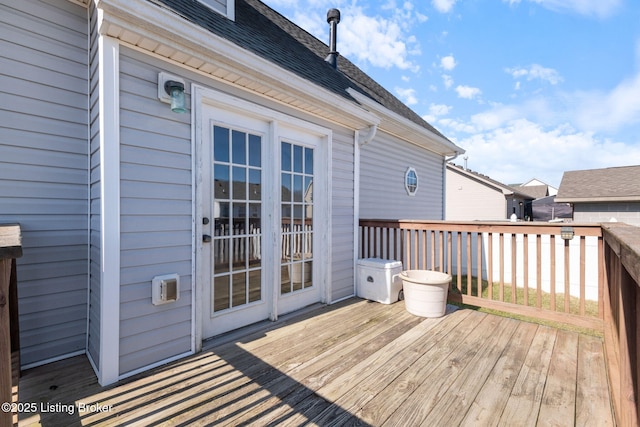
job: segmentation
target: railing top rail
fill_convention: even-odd
[[[19,224],[0,224],[0,259],[20,258],[22,255],[21,230]]]
[[[602,237],[602,228],[601,224],[578,223],[562,223],[528,222],[490,221],[452,221],[430,220],[404,220],[382,219],[360,219],[360,226],[424,230],[447,231],[476,232],[511,233],[524,234],[545,234],[560,235],[561,228],[569,226],[572,227],[576,236],[591,236]]]
[[[640,286],[640,227],[630,225],[622,223],[608,223],[602,225],[604,240],[620,259],[627,272],[631,275],[634,281]]]

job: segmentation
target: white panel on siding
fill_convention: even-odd
[[[0,105],[0,222],[20,222],[23,232],[24,257],[18,260],[20,312],[21,360],[24,365],[33,365],[46,360],[84,350],[86,341],[88,213],[87,198],[88,171],[87,56],[86,9],[65,0],[43,0],[39,1],[5,0],[0,5],[0,91],[3,101]]]
[[[371,142],[361,148],[360,199],[360,217],[371,219],[427,219],[438,220],[442,219],[443,203],[443,174],[444,160],[441,156],[379,132]],[[419,187],[415,196],[408,196],[404,186],[404,176],[408,167],[415,167],[419,178]]]
[[[157,99],[157,75],[163,66],[138,53],[121,49],[121,109],[121,253],[120,374],[132,371],[191,350],[192,187],[190,114],[176,114]],[[151,301],[151,281],[154,276],[179,273],[181,281],[181,297],[176,303],[154,307]]]

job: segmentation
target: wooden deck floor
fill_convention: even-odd
[[[613,425],[601,339],[468,310],[456,310],[439,319],[421,319],[406,313],[402,301],[390,306],[354,299],[328,307],[319,307],[270,323],[265,323],[207,342],[205,351],[108,388],[99,387],[85,357],[77,357],[27,371],[22,376],[19,394],[21,403],[37,403],[37,411],[20,413],[20,425],[66,426],[139,425],[276,425],[467,426],[522,425],[561,426],[579,425],[602,426]],[[85,412],[78,411],[79,405],[85,405]],[[95,403],[105,412],[96,411]]]

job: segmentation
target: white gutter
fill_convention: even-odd
[[[369,110],[379,115],[381,120],[379,129],[389,133],[399,138],[420,146],[433,152],[444,156],[451,155],[460,155],[466,151],[444,137],[392,111],[375,101],[351,88],[350,87],[347,91],[353,98]],[[402,134],[393,130],[393,126],[409,131]],[[425,140],[430,143],[425,144]]]

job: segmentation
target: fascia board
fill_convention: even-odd
[[[625,196],[605,197],[607,196],[599,197],[564,197],[560,198],[556,196],[555,201],[557,203],[598,203],[621,202],[640,202],[640,196],[636,195],[637,196]]]
[[[351,88],[347,91],[351,96],[367,108],[381,115],[383,119],[380,126],[385,131],[404,139],[408,138],[401,136],[384,126],[384,119],[396,124],[408,130],[416,136],[409,141],[442,155],[459,155],[465,153],[465,150],[446,139],[392,111],[371,99]],[[424,142],[423,137],[433,144],[431,147],[427,147]]]
[[[112,23],[123,28],[133,28],[144,36],[180,50],[195,57],[218,64],[223,64],[230,70],[267,86],[273,87],[296,98],[306,99],[318,106],[331,111],[337,110],[352,116],[364,126],[380,123],[379,118],[356,103],[320,87],[313,82],[303,78],[227,40],[181,18],[171,11],[141,0],[99,0],[98,5],[104,12],[101,33],[105,32],[105,24]]]
[[[457,173],[477,182],[481,183],[495,190],[501,192],[503,195],[508,196],[515,194],[513,190],[497,184],[497,183],[485,179],[480,175],[476,174],[463,169],[458,168],[455,166],[447,164],[447,168],[453,172]]]

